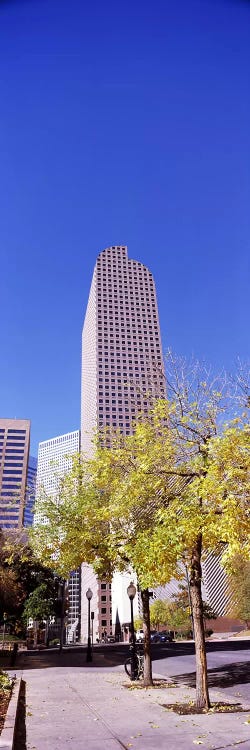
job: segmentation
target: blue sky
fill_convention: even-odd
[[[239,0],[171,0],[113,2],[72,0],[1,0],[0,5],[0,155],[1,171],[0,284],[1,306],[0,337],[0,416],[30,418],[32,423],[32,450],[35,455],[39,441],[79,427],[81,330],[95,258],[99,251],[112,244],[128,244],[129,255],[149,265],[156,280],[164,351],[169,345],[182,354],[204,358],[216,368],[232,366],[238,354],[245,360],[249,355],[250,60],[250,3]]]

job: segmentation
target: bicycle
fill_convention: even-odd
[[[133,656],[133,645],[129,646],[131,654],[125,661],[124,666],[126,673],[132,681],[132,671],[134,666],[134,678],[136,680],[143,679],[144,675],[144,656],[142,650],[135,647],[135,651]],[[133,659],[135,664],[133,666]]]

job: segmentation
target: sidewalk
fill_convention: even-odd
[[[245,713],[180,716],[164,707],[167,703],[184,702],[194,699],[194,690],[184,687],[168,687],[153,689],[127,689],[124,685],[131,685],[121,667],[103,668],[90,665],[79,667],[50,667],[46,669],[32,669],[23,670],[22,677],[26,685],[26,750],[122,750],[192,750],[199,744],[203,750],[235,750],[238,746],[244,750],[250,750],[250,722],[250,702]],[[212,690],[211,699],[217,701],[225,697]],[[15,750],[22,750],[21,745]]]

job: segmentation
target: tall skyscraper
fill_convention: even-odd
[[[33,509],[34,509],[35,497],[36,478],[37,472],[37,458],[29,455],[27,474],[27,480],[26,495],[24,513],[24,526],[28,527],[32,526],[34,518]]]
[[[156,293],[153,277],[148,268],[138,261],[129,259],[126,246],[113,246],[100,253],[95,266],[92,281],[82,335],[82,387],[81,410],[81,449],[88,454],[92,449],[91,441],[94,429],[98,426],[113,425],[125,433],[130,433],[134,417],[140,412],[147,413],[149,404],[148,399],[149,392],[156,396],[165,396],[164,370]]]
[[[25,499],[30,436],[30,421],[17,419],[0,419],[0,527],[4,529],[17,529],[22,527],[24,518]]]
[[[80,448],[80,435],[79,430],[77,430],[39,443],[38,454],[37,476],[36,489],[36,498],[38,499],[41,488],[52,498],[57,496],[58,488],[58,481],[71,467],[71,456],[79,452]],[[68,643],[75,642],[79,639],[80,627],[80,569],[71,573],[68,583],[68,591],[69,605],[67,618],[66,639]],[[34,521],[39,520],[37,514]]]
[[[155,286],[152,274],[141,262],[129,259],[126,246],[112,246],[99,253],[94,270],[82,335],[82,383],[81,406],[81,449],[85,455],[91,456],[93,432],[98,427],[112,426],[120,429],[125,434],[131,433],[134,418],[140,413],[148,414],[152,397],[164,397],[166,392],[158,310]],[[82,638],[86,640],[87,614],[85,592],[90,584],[93,591],[93,608],[95,612],[95,627],[100,636],[103,630],[110,632],[111,626],[111,601],[108,588],[106,589],[104,603],[102,585],[92,573],[89,567],[84,566],[82,573]],[[113,591],[113,614],[118,605],[119,577],[116,576]],[[129,621],[129,605],[127,611]]]

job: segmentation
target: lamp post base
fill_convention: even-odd
[[[131,681],[133,681],[137,679],[136,657],[135,643],[132,643],[131,650]]]
[[[92,652],[91,643],[91,639],[92,638],[88,637],[87,650],[86,657],[86,661],[88,662],[92,662]]]

